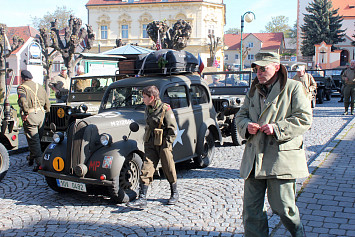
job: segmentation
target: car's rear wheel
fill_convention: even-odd
[[[232,140],[234,145],[239,146],[243,144],[243,140],[241,136],[239,134],[237,130],[236,118],[235,115],[232,121],[231,128],[231,134]]]
[[[70,191],[70,189],[62,188],[63,187],[58,187],[56,179],[51,177],[45,176],[45,179],[49,187],[53,190],[60,193],[65,193]]]
[[[133,154],[126,158],[119,175],[113,179],[113,185],[108,188],[109,193],[111,197],[115,202],[120,203],[125,203],[131,201],[136,198],[137,194],[139,190],[139,182],[142,165],[142,161],[141,157],[137,154],[133,153]]]
[[[205,134],[203,142],[203,146],[201,154],[198,154],[198,156],[194,158],[194,162],[196,166],[200,168],[204,168],[210,165],[212,161],[214,154],[215,148],[215,144],[213,135],[208,128]]]
[[[324,100],[324,91],[325,90],[321,89],[317,92],[318,102],[319,104],[323,104]]]
[[[9,157],[7,149],[5,148],[3,144],[0,143],[0,180],[2,180],[6,174],[8,170],[9,166]]]
[[[331,92],[329,92],[325,94],[326,100],[329,101],[331,100]]]

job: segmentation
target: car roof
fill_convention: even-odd
[[[168,84],[172,82],[183,82],[186,84],[190,84],[192,83],[197,84],[201,84],[203,81],[199,75],[195,74],[185,74],[183,75],[173,75],[169,76],[165,75],[161,75],[151,76],[153,75],[138,77],[133,77],[122,79],[111,84],[109,88],[115,87],[132,86],[132,85],[139,86],[143,86],[156,85],[160,89],[163,85]],[[204,82],[206,85],[207,86],[206,82]]]

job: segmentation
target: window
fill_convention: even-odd
[[[59,61],[54,61],[53,64],[52,71],[55,72],[59,72],[60,71],[61,65]]]
[[[147,24],[143,24],[142,29],[143,27],[143,34],[142,32],[143,38],[149,38],[149,36],[148,36],[146,28],[147,28]]]
[[[208,93],[204,87],[200,85],[191,85],[190,96],[191,94],[191,101],[192,105],[197,105],[201,104],[208,103]]]
[[[253,48],[254,47],[253,42],[250,42],[247,47],[249,48]]]
[[[167,89],[164,94],[163,101],[164,102],[170,104],[171,108],[175,109],[184,107],[188,107],[187,95],[185,86],[175,86]]]
[[[105,26],[101,26],[101,39],[107,39],[108,37],[108,29],[107,25],[103,25]]]
[[[248,55],[248,60],[254,60],[254,56],[255,55],[252,54]]]
[[[121,35],[122,33],[122,38],[128,38],[128,25],[122,25],[122,30]]]
[[[235,59],[239,59],[239,54],[235,54]]]
[[[229,56],[228,58],[228,55],[225,55],[225,60],[228,60]]]

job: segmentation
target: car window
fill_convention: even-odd
[[[94,93],[103,93],[108,86],[114,81],[113,78],[95,78],[93,79],[89,78],[85,78],[81,79],[77,78],[72,80],[72,84],[71,91],[73,93],[89,93],[87,92]]]
[[[191,89],[190,93],[191,97],[191,103],[192,105],[196,105],[201,104],[208,103],[208,93],[204,87],[200,85],[191,85]]]
[[[184,86],[172,86],[174,87],[170,87],[164,92],[163,101],[163,102],[167,103],[174,109],[186,107],[188,107],[188,102],[187,98],[186,87]]]
[[[139,105],[143,105],[143,97],[142,93],[143,89],[142,87],[118,87],[116,88],[111,88],[106,97],[104,103],[104,109],[119,108],[130,107]]]

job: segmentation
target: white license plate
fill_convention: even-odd
[[[64,180],[57,179],[57,183],[58,187],[66,188],[78,191],[85,192],[86,192],[86,185],[82,183],[80,183]]]

